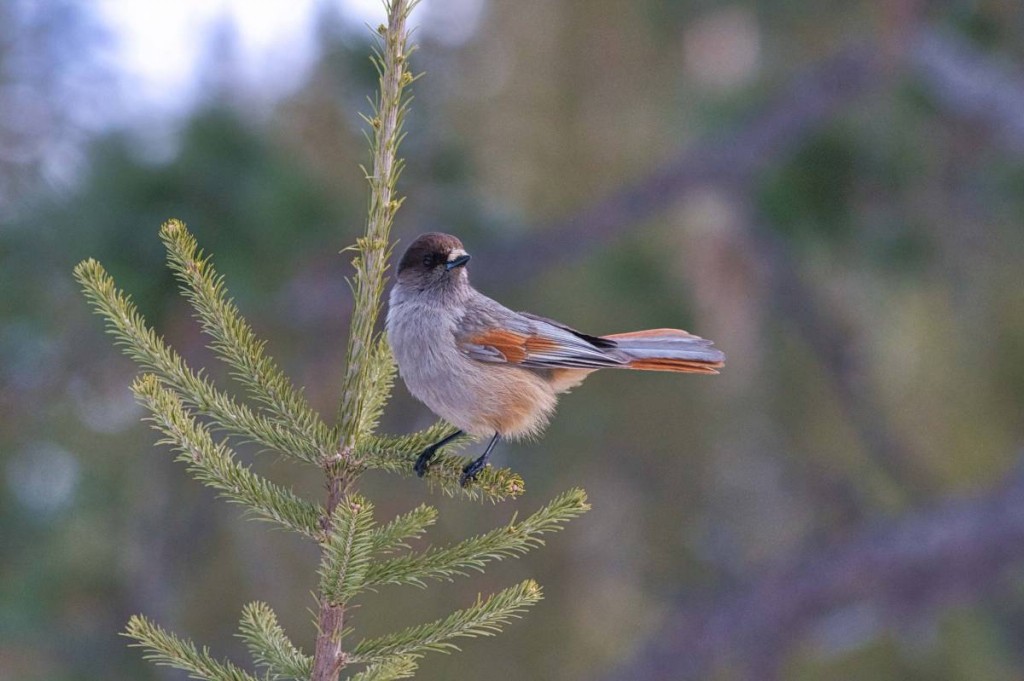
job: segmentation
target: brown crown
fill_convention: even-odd
[[[414,240],[406,250],[399,264],[398,272],[413,268],[422,269],[429,269],[425,262],[428,257],[433,257],[436,262],[444,262],[453,249],[463,249],[463,244],[459,239],[451,235],[437,232],[429,232],[421,235]]]

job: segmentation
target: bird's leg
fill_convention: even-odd
[[[463,430],[458,430],[435,443],[427,447],[418,457],[414,466],[414,469],[418,477],[423,477],[427,470],[431,459],[439,449],[456,439],[464,435]]]
[[[475,480],[477,474],[485,467],[488,457],[500,438],[500,434],[496,432],[489,442],[485,450],[481,456],[463,468],[463,473],[460,479],[460,483],[462,487],[466,487],[470,481]]]

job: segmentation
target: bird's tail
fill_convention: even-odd
[[[602,338],[615,343],[616,349],[624,353],[629,360],[625,367],[638,370],[679,372],[716,374],[724,364],[725,354],[712,347],[712,342],[691,334],[685,331],[674,329],[653,329],[641,331],[603,336]]]

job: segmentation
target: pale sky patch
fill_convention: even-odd
[[[380,23],[385,18],[381,0],[176,0],[96,0],[97,14],[112,36],[111,59],[122,85],[124,101],[118,103],[124,118],[157,110],[175,115],[187,112],[201,96],[195,87],[204,80],[199,70],[208,64],[212,40],[219,28],[230,26],[234,44],[232,65],[244,88],[270,101],[302,83],[302,75],[315,57],[313,31],[319,8],[326,2],[334,3],[355,32]],[[413,23],[424,23],[423,30],[447,43],[464,41],[476,30],[486,0],[424,0],[414,12]]]

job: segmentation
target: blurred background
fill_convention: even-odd
[[[589,490],[594,509],[526,559],[499,563],[482,576],[421,590],[388,589],[365,599],[352,620],[360,633],[380,633],[430,619],[529,575],[546,586],[546,600],[499,638],[466,642],[463,654],[426,658],[417,679],[971,679],[1024,679],[1024,76],[1024,10],[1015,0],[885,1],[425,0],[415,14],[419,80],[409,121],[397,238],[436,228],[458,234],[476,257],[469,269],[478,287],[512,306],[557,318],[593,334],[675,325],[715,340],[730,358],[722,376],[598,373],[567,399],[543,441],[500,447],[495,461],[523,473],[527,495],[497,507],[432,497],[420,481],[368,474],[363,485],[385,518],[429,500],[442,510],[429,541],[441,545],[492,527],[576,484]],[[227,384],[165,268],[156,229],[167,217],[183,218],[216,261],[238,303],[283,366],[327,415],[335,413],[349,307],[349,256],[338,253],[362,231],[367,191],[358,166],[369,159],[358,116],[375,84],[367,29],[384,15],[374,0],[271,3],[0,0],[0,679],[184,678],[149,665],[117,635],[130,613],[141,612],[239,662],[249,663],[235,630],[242,605],[259,598],[275,607],[292,638],[310,650],[316,547],[249,521],[189,478],[145,425],[127,390],[135,368],[115,350],[69,276],[79,259],[98,257],[176,349]],[[322,496],[318,472],[244,453],[257,469],[310,495]],[[404,434],[434,420],[398,386],[383,428]]]

